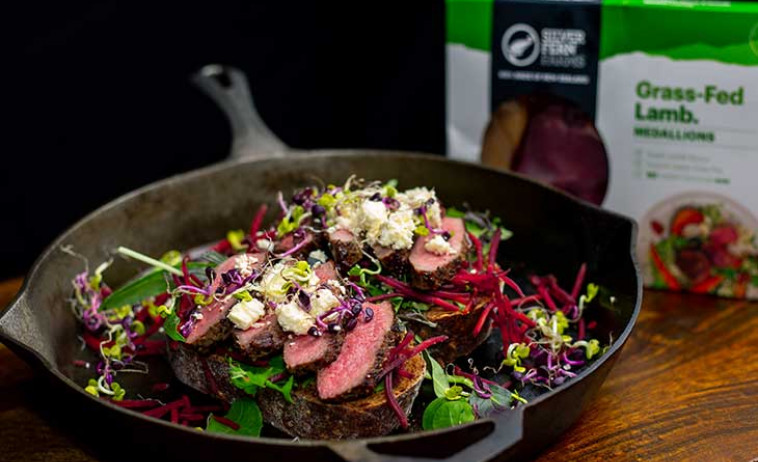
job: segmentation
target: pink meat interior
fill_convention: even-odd
[[[338,279],[338,275],[335,267],[333,261],[328,261],[316,267],[315,273],[321,282]]]
[[[276,323],[278,322],[275,314],[271,313],[261,318],[257,323],[248,329],[243,331],[236,329],[234,331],[234,335],[240,347],[244,349],[247,347],[259,337],[268,335],[271,328],[272,323]]]
[[[187,343],[192,344],[205,335],[212,327],[225,318],[230,308],[234,305],[237,300],[232,297],[225,300],[216,301],[204,307],[201,311],[203,317],[196,322],[194,328],[187,337]],[[240,256],[238,255],[229,258],[215,268],[216,275],[210,286],[210,293],[214,293],[223,280],[221,275],[235,268],[237,260]],[[253,265],[253,271],[259,270],[265,260],[265,254],[250,254],[250,256],[258,259],[258,263]]]
[[[426,250],[424,245],[435,236],[431,234],[418,238],[413,247],[409,258],[410,262],[417,271],[426,271],[431,272],[437,269],[445,266],[458,258],[463,246],[465,235],[465,225],[461,218],[444,217],[442,221],[442,228],[452,234],[449,242],[452,248],[456,250],[456,254],[437,255]]]
[[[329,239],[333,241],[337,241],[345,243],[349,243],[355,239],[353,233],[348,230],[344,229],[338,229],[329,235]]]
[[[322,359],[328,352],[330,347],[331,341],[327,336],[315,337],[308,335],[305,335],[296,337],[290,341],[286,341],[284,346],[283,355],[284,360],[287,366],[292,368],[313,363]]]
[[[317,388],[320,398],[327,399],[339,396],[358,386],[366,380],[366,376],[372,371],[377,356],[386,336],[393,324],[394,314],[391,304],[387,301],[379,304],[364,303],[364,307],[370,307],[374,312],[374,319],[369,322],[360,321],[354,330],[347,333],[341,350],[337,359],[327,367],[318,372],[317,379]]]

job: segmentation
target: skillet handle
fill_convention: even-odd
[[[43,364],[48,363],[50,345],[46,346],[39,329],[39,325],[32,312],[27,300],[25,290],[21,288],[21,291],[5,310],[0,313],[0,341],[29,363],[42,362]]]
[[[440,434],[429,433],[405,442],[406,449],[412,447],[413,455],[396,446],[403,443],[388,443],[374,444],[359,440],[334,443],[329,446],[337,455],[347,462],[483,462],[491,460],[512,448],[523,439],[524,406],[520,406],[515,409],[500,414],[491,420],[485,420],[471,425],[464,430],[454,430]],[[435,457],[424,457],[423,454],[447,446],[449,442],[458,439],[474,438],[479,435],[479,439],[457,451],[446,454],[435,454]]]
[[[257,111],[250,93],[248,82],[243,72],[236,68],[214,64],[205,66],[193,75],[192,81],[197,86],[213,100],[228,118],[231,124],[233,139],[230,158],[249,158],[278,157],[282,156],[288,151],[288,147],[278,138],[271,131],[262,120]]]

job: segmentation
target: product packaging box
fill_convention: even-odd
[[[448,156],[511,169],[553,185],[583,199],[635,218],[639,224],[638,254],[647,286],[743,298],[758,298],[758,104],[758,2],[640,0],[570,1],[538,0],[447,0],[446,87]]]

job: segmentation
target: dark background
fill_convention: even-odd
[[[122,1],[22,3],[21,9],[8,16],[16,62],[3,68],[15,79],[3,105],[11,117],[4,130],[12,145],[4,150],[0,178],[0,197],[3,221],[0,231],[0,277],[24,274],[35,257],[63,230],[96,207],[136,187],[167,176],[215,162],[227,156],[231,134],[225,119],[209,100],[187,81],[190,74],[205,64],[215,62],[238,66],[248,74],[254,98],[265,122],[289,145],[298,148],[358,147],[415,150],[439,153],[444,151],[444,23],[442,0],[394,2],[155,2],[151,5]]]

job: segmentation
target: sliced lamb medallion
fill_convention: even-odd
[[[333,261],[328,261],[317,266],[314,270],[315,273],[321,282],[325,282],[331,280],[335,280],[339,278],[338,274]]]
[[[394,275],[400,275],[404,273],[408,266],[408,260],[410,253],[410,249],[405,249],[397,250],[387,247],[377,245],[372,247],[374,254],[380,262],[384,270]]]
[[[393,330],[394,324],[394,311],[390,303],[385,301],[379,304],[363,303],[364,309],[369,308],[373,310],[374,316],[370,322],[365,322],[363,315],[355,328],[345,335],[345,339],[337,359],[326,367],[317,373],[317,387],[319,398],[328,401],[341,401],[365,396],[371,393],[377,384],[377,380],[389,349],[397,343],[399,334]]]
[[[275,252],[280,254],[291,250],[298,245],[298,250],[289,255],[295,258],[305,256],[312,251],[318,248],[318,240],[313,233],[306,232],[302,239],[296,239],[292,232],[274,243]]]
[[[417,289],[428,290],[436,289],[448,282],[456,273],[464,260],[470,246],[466,233],[464,221],[460,218],[444,217],[442,221],[442,229],[450,233],[449,243],[456,253],[439,255],[426,250],[425,244],[435,236],[430,234],[417,239],[411,251],[409,259],[411,267],[411,285]]]
[[[282,349],[287,339],[287,335],[282,330],[274,313],[270,313],[262,318],[250,328],[243,331],[235,329],[234,332],[235,343],[246,356],[252,360],[262,358]]]
[[[285,341],[283,353],[283,357],[288,370],[297,374],[310,371],[315,371],[331,363],[337,359],[341,347],[344,339],[344,335],[336,334],[325,334],[318,337],[307,335],[298,336],[290,340]]]
[[[213,302],[205,307],[200,308],[198,312],[202,317],[196,320],[190,332],[187,336],[187,344],[206,347],[227,338],[231,332],[232,326],[226,319],[227,312],[238,301],[232,297]],[[236,255],[226,260],[215,268],[216,275],[210,287],[211,294],[215,292],[222,282],[222,275],[237,267],[240,259],[247,259],[248,268],[253,271],[260,271],[266,259],[266,253],[253,253]]]
[[[328,234],[329,245],[333,256],[337,263],[344,268],[349,268],[356,264],[362,259],[363,255],[361,245],[352,232],[344,229],[338,229]]]

